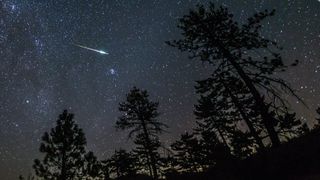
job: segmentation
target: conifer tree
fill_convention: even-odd
[[[201,152],[202,156],[201,165],[202,163],[202,168],[209,168],[214,166],[217,164],[223,164],[228,162],[233,159],[233,156],[232,156],[229,148],[224,144],[219,141],[219,139],[214,131],[209,130],[205,129],[197,129],[197,133],[199,134],[200,138],[199,143],[200,141]]]
[[[223,80],[220,76],[217,82],[213,76],[205,80],[197,81],[198,85],[195,87],[200,96],[194,112],[197,118],[198,128],[208,131],[215,131],[226,146],[230,146],[229,142],[233,133],[236,131],[241,132],[237,130],[237,124],[245,124],[249,133],[247,133],[247,137],[254,140],[250,146],[259,148],[264,148],[264,145],[260,136],[261,132],[261,126],[260,121],[257,121],[257,114],[252,109],[253,104],[251,96],[245,88],[243,83],[236,78],[229,75],[225,75]],[[228,78],[228,81],[224,80]]]
[[[84,173],[87,177],[88,179],[92,178],[96,178],[101,179],[103,176],[105,179],[109,177],[110,176],[105,177],[105,175],[103,171],[102,163],[98,160],[97,161],[97,157],[94,154],[94,153],[90,151],[85,155],[85,159],[86,163],[85,164]]]
[[[182,134],[179,140],[175,141],[171,146],[171,149],[175,151],[176,152],[175,156],[176,164],[177,165],[179,170],[181,171],[198,172],[202,167],[202,162],[203,158],[202,154],[202,150],[200,142],[193,134],[190,134],[186,132],[186,133]]]
[[[58,118],[56,127],[51,129],[50,133],[45,132],[42,138],[42,142],[40,146],[40,152],[44,154],[43,160],[35,159],[33,167],[35,172],[38,177],[47,180],[72,180],[84,178],[94,174],[88,172],[90,171],[85,167],[91,163],[86,160],[89,159],[95,159],[93,153],[86,154],[86,139],[82,129],[78,127],[76,123],[73,119],[74,115],[69,113],[65,109],[62,114]]]
[[[129,153],[122,149],[118,149],[120,150],[116,150],[115,152],[109,160],[108,159],[108,164],[110,168],[110,172],[116,174],[116,175],[118,178],[126,176],[130,176],[129,177],[137,174],[137,169],[136,165],[137,163],[137,159],[133,153]]]
[[[160,146],[158,135],[163,132],[163,129],[167,126],[156,119],[159,115],[158,110],[158,103],[150,101],[147,91],[143,90],[133,87],[127,95],[126,100],[119,105],[119,109],[122,114],[116,124],[117,129],[129,129],[130,131],[128,137],[130,138],[135,135],[134,143],[137,145],[137,149],[135,150],[142,159],[146,159],[145,161],[150,174],[154,179],[158,178],[158,169],[157,165],[159,161],[159,156],[157,150]]]
[[[280,114],[279,113],[276,115],[278,122],[279,122],[277,127],[278,127],[279,131],[278,129],[279,136],[283,139],[287,141],[294,138],[298,137],[310,131],[306,123],[302,123],[302,121],[301,120],[296,118],[296,113],[284,112]]]
[[[265,130],[273,146],[280,146],[280,139],[276,129],[277,121],[271,112],[274,104],[286,105],[286,101],[279,92],[288,93],[298,98],[294,92],[286,82],[279,78],[274,76],[275,72],[285,71],[286,67],[283,63],[280,53],[281,50],[275,41],[271,41],[260,34],[262,26],[262,21],[269,17],[274,15],[274,11],[266,11],[257,13],[242,24],[234,21],[233,16],[226,7],[222,7],[216,8],[212,2],[207,9],[200,4],[195,10],[191,10],[189,14],[182,17],[178,26],[182,31],[183,38],[179,40],[168,42],[169,45],[176,47],[182,51],[192,52],[191,59],[199,59],[204,62],[207,62],[215,67],[213,74],[214,81],[219,81],[220,78],[230,74],[242,81],[252,98],[254,104],[253,109],[260,117]],[[268,101],[276,102],[270,104]],[[228,81],[228,79],[223,79],[223,81]]]

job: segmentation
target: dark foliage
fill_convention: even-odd
[[[135,176],[137,173],[137,160],[138,160],[133,153],[129,153],[122,149],[118,149],[120,150],[116,150],[115,152],[111,157],[111,158],[107,160],[107,163],[111,173],[115,174],[117,178],[119,178],[127,176]]]
[[[202,130],[198,129],[196,134],[192,134],[186,133],[182,134],[179,140],[175,141],[171,146],[171,148],[174,152],[173,164],[175,165],[175,169],[180,172],[202,172],[214,167],[218,164],[222,164],[229,161],[233,159],[233,157],[230,153],[230,150],[222,143],[219,140],[214,132],[203,129]]]
[[[42,161],[38,159],[35,160],[33,167],[37,176],[43,178],[47,180],[64,180],[84,178],[90,176],[95,176],[96,163],[96,159],[91,151],[88,155],[85,148],[86,142],[85,136],[82,130],[78,126],[73,119],[74,115],[69,113],[65,110],[59,117],[56,127],[51,129],[50,133],[47,132],[43,135],[42,140],[43,141],[40,146],[40,152],[44,154],[44,158]]]
[[[220,142],[215,132],[206,130],[206,129],[200,130],[202,129],[198,129],[197,132],[199,133],[200,137],[200,141],[202,157],[202,161],[201,163],[204,170],[208,169],[220,164],[223,164],[230,161],[235,158],[231,155],[229,148],[224,144]]]
[[[263,132],[263,126],[257,114],[253,109],[254,104],[250,95],[243,83],[236,78],[229,76],[223,79],[219,76],[219,81],[215,81],[214,76],[202,81],[198,81],[197,93],[201,94],[200,98],[194,112],[198,120],[197,122],[200,129],[208,131],[214,131],[226,146],[232,147],[234,153],[235,149],[233,146],[237,140],[237,136],[240,132],[243,138],[241,143],[243,146],[250,147],[251,150],[246,151],[247,155],[252,154],[253,150],[258,150],[258,148],[264,148],[264,145],[260,136]],[[240,124],[244,124],[244,126],[240,126]]]
[[[281,79],[272,75],[276,72],[282,71],[286,68],[279,53],[280,49],[275,42],[267,39],[259,33],[262,27],[262,21],[269,17],[274,15],[274,11],[268,11],[260,12],[249,18],[245,24],[239,24],[233,20],[233,16],[226,7],[220,7],[216,8],[212,2],[207,9],[206,7],[199,5],[195,10],[191,10],[189,14],[180,19],[179,27],[182,31],[183,39],[167,43],[170,45],[176,47],[182,51],[187,51],[192,53],[190,58],[199,60],[212,64],[215,68],[211,78],[215,81],[222,83],[226,81],[227,85],[222,85],[225,91],[229,90],[230,78],[235,78],[242,82],[247,92],[249,93],[254,104],[253,109],[259,116],[266,132],[271,141],[273,146],[280,146],[280,138],[276,130],[277,120],[270,111],[285,111],[287,102],[281,95],[280,92],[289,93],[296,97],[296,95],[287,83]],[[254,125],[241,114],[248,125],[250,132],[260,146],[263,146],[259,139],[258,133],[254,131]],[[230,97],[240,113],[245,109],[237,105],[235,101],[239,98],[239,94],[231,91],[225,98]],[[231,97],[233,93],[235,98]]]
[[[158,178],[158,170],[157,166],[159,162],[159,155],[157,150],[160,146],[158,135],[162,132],[166,125],[160,122],[156,119],[159,114],[157,110],[159,103],[150,101],[147,91],[139,89],[135,87],[127,94],[125,102],[120,103],[119,109],[123,114],[116,123],[116,127],[119,129],[130,129],[129,138],[135,135],[134,143],[138,146],[135,151],[139,157],[147,167],[149,169],[150,175],[154,178]]]
[[[175,157],[175,162],[179,171],[196,172],[197,172],[202,169],[202,162],[203,158],[201,145],[200,142],[193,134],[186,133],[181,135],[180,140],[178,140],[171,145],[171,149],[175,151],[176,152]]]

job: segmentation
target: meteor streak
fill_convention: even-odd
[[[75,46],[85,49],[100,53],[100,54],[105,55],[109,55],[109,53],[104,51],[91,48],[77,44],[72,44]]]

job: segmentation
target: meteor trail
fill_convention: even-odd
[[[109,53],[104,51],[91,48],[77,44],[72,44],[75,46],[85,49],[100,53],[101,54],[105,55],[109,55]]]

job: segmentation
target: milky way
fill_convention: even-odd
[[[180,38],[179,31],[176,27],[178,19],[198,3],[207,3],[207,1],[143,0],[67,0],[44,1],[36,0],[1,0],[0,5],[0,168],[0,179],[15,179],[20,174],[26,175],[32,172],[31,166],[34,158],[39,157],[38,149],[41,135],[55,125],[56,118],[63,109],[68,109],[75,114],[75,119],[84,130],[88,141],[88,148],[96,153],[100,159],[107,158],[117,147],[131,148],[131,143],[127,141],[126,132],[115,132],[114,125],[119,113],[118,104],[133,85],[150,91],[151,99],[160,102],[161,120],[169,125],[168,133],[161,137],[166,145],[177,137],[179,133],[191,129],[195,121],[192,112],[196,99],[193,86],[195,81],[206,77],[211,68],[206,65],[189,60],[186,54],[182,54],[175,49],[167,46],[164,41]],[[306,120],[311,124],[315,116],[314,110],[320,103],[320,53],[319,49],[320,39],[320,3],[316,0],[282,0],[250,0],[215,0],[216,3],[230,8],[240,22],[257,11],[275,8],[277,13],[265,23],[264,35],[275,40],[284,47],[283,58],[288,65],[296,59],[300,60],[298,67],[291,68],[280,76],[287,80],[306,102],[309,108],[305,108],[298,102],[291,100],[293,108]],[[110,54],[105,56],[70,45],[73,41],[91,47],[102,47]]]

